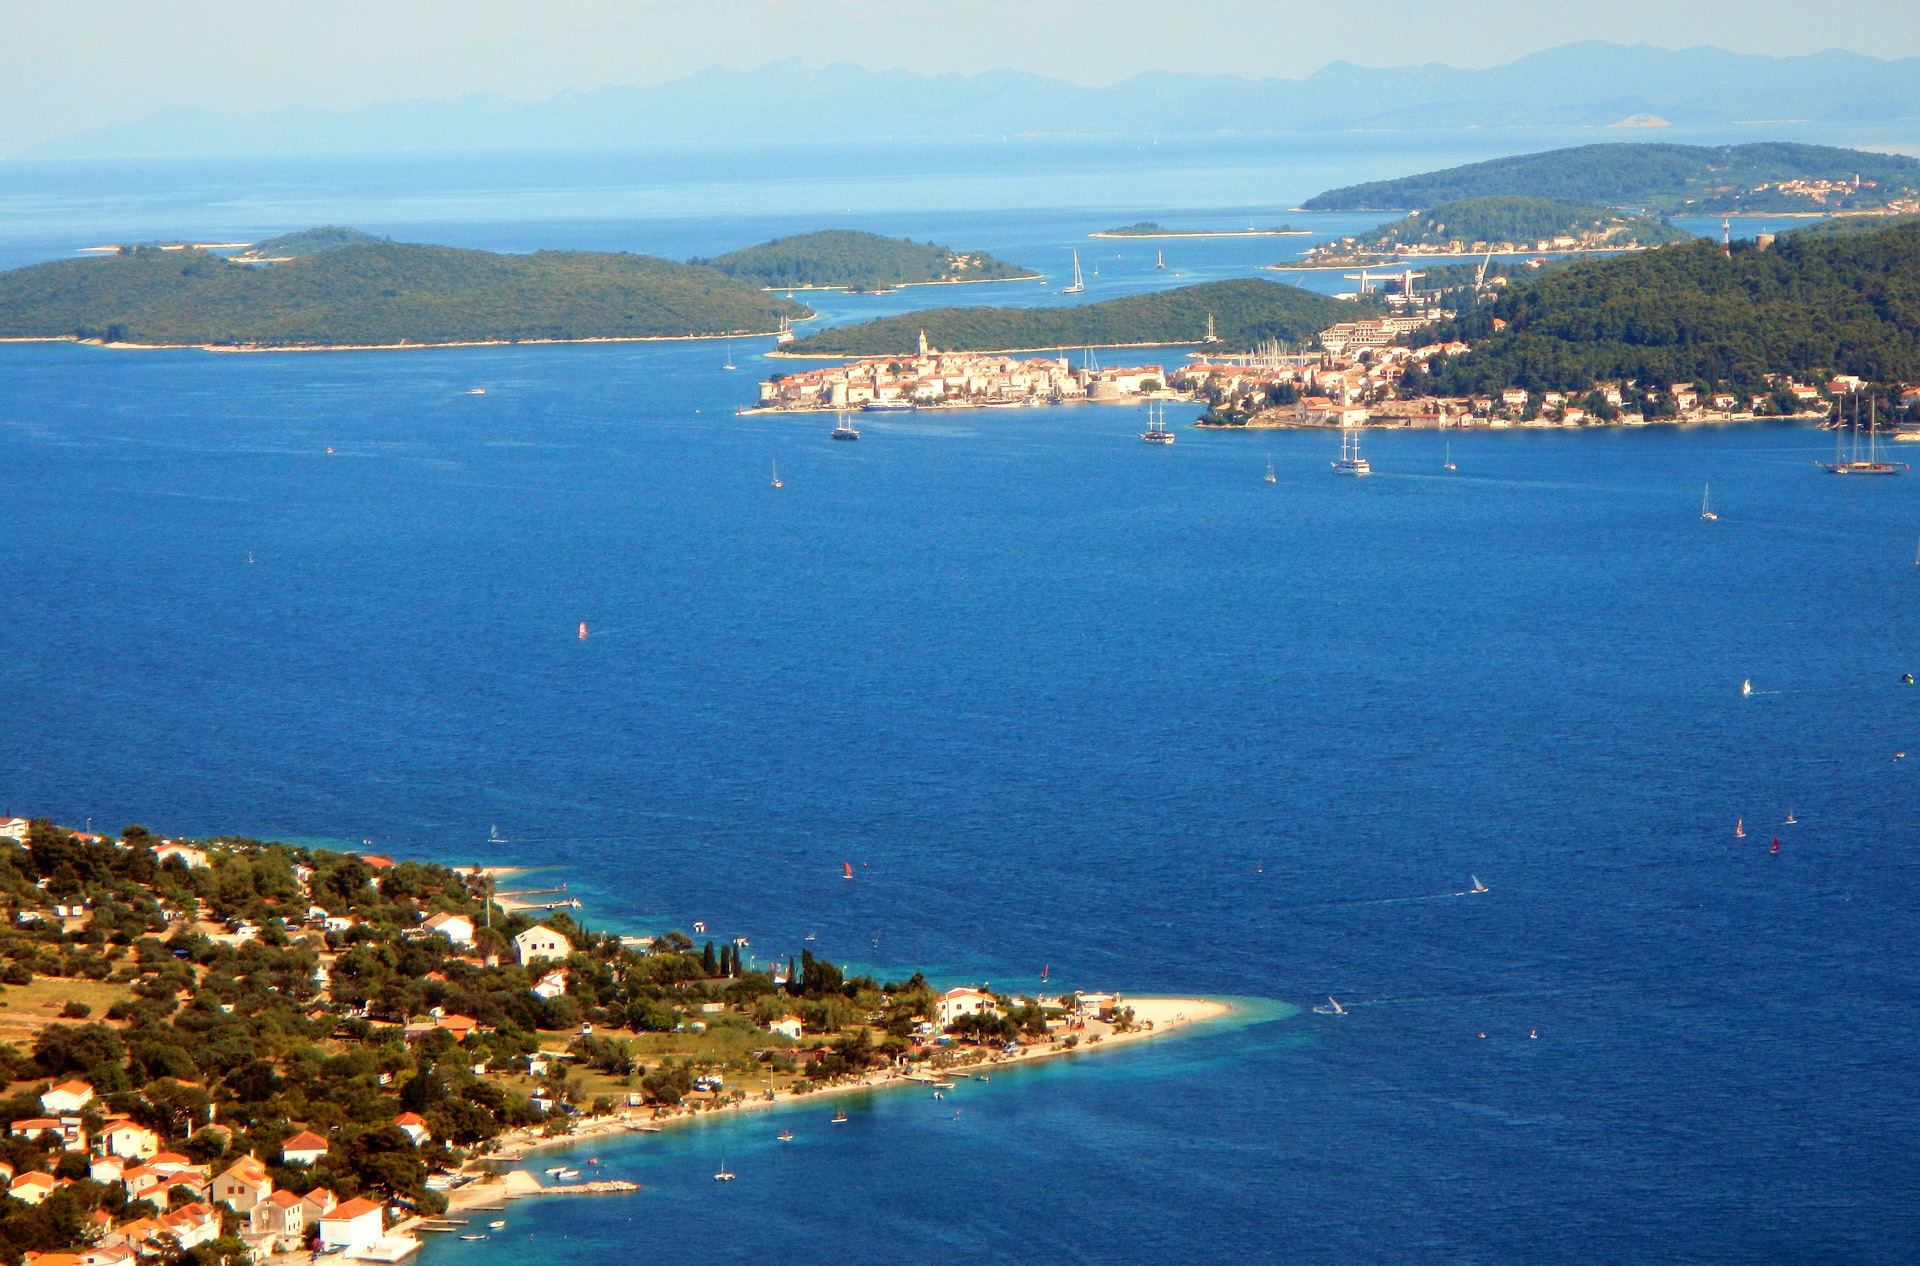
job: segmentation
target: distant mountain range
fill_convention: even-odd
[[[10,157],[41,159],[596,146],[682,142],[946,139],[1016,135],[1161,135],[1477,127],[1689,125],[1800,121],[1865,122],[1920,117],[1920,59],[1882,60],[1836,49],[1792,58],[1583,42],[1537,53],[1493,69],[1461,70],[1438,64],[1374,69],[1338,61],[1303,79],[1261,79],[1153,72],[1100,89],[1008,69],[968,76],[869,71],[846,63],[813,70],[798,61],[776,62],[748,71],[713,68],[654,87],[607,86],[524,103],[490,92],[452,99],[381,101],[346,113],[304,106],[237,115],[182,108],[34,146]]]

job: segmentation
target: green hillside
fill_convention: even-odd
[[[1234,280],[1196,285],[1150,295],[1139,295],[1079,306],[1036,308],[955,307],[930,310],[824,331],[789,345],[788,353],[853,356],[911,354],[921,331],[941,350],[988,352],[1115,345],[1199,343],[1211,313],[1222,349],[1249,349],[1266,338],[1301,344],[1332,323],[1365,315],[1354,307],[1299,288],[1262,280]]]
[[[1825,212],[1879,208],[1893,200],[1914,198],[1920,187],[1920,159],[1824,146],[1772,142],[1718,147],[1649,143],[1599,144],[1503,158],[1413,176],[1334,189],[1309,199],[1304,209],[1319,211],[1360,211],[1420,208],[1463,199],[1512,195],[1628,206],[1669,214]],[[1816,182],[1812,185],[1781,188],[1782,182]],[[1855,177],[1868,184],[1852,187]]]
[[[1474,350],[1438,365],[1426,390],[1465,395],[1512,386],[1564,391],[1584,391],[1597,381],[1628,380],[1657,384],[1685,381],[1725,383],[1739,390],[1760,391],[1767,373],[1820,374],[1839,371],[1886,383],[1920,381],[1920,222],[1860,234],[1781,237],[1769,251],[1738,242],[1730,256],[1707,240],[1626,257],[1577,263],[1527,284],[1418,336],[1423,343],[1463,338]]]
[[[661,337],[774,331],[781,316],[803,318],[811,312],[714,272],[638,255],[574,252],[509,255],[432,246],[376,242],[344,245],[269,266],[231,263],[211,253],[142,248],[106,258],[47,263],[0,273],[0,337],[77,337],[162,345],[353,346],[622,337]]]
[[[1651,217],[1629,215],[1597,204],[1515,196],[1499,196],[1448,202],[1388,223],[1355,239],[1358,245],[1383,252],[1414,245],[1443,247],[1456,242],[1469,249],[1476,243],[1514,243],[1526,248],[1539,241],[1572,236],[1582,248],[1618,247],[1633,243],[1645,246],[1688,240],[1693,236]]]
[[[826,230],[779,239],[709,259],[692,259],[689,264],[709,267],[749,284],[767,288],[807,286],[877,289],[910,284],[982,281],[1035,277],[1039,274],[979,252],[961,253],[941,245],[891,238],[855,230]]]
[[[385,240],[353,228],[337,226],[324,226],[278,236],[255,243],[235,258],[243,260],[258,259],[278,259],[316,254],[348,246],[379,244]]]

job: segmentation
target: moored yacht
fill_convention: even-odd
[[[1370,463],[1360,452],[1359,437],[1356,429],[1350,428],[1342,428],[1342,457],[1331,464],[1335,473],[1363,476],[1371,473]]]

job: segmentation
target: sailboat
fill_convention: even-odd
[[[1361,455],[1357,430],[1350,428],[1342,428],[1342,458],[1332,463],[1335,473],[1363,476],[1372,473],[1369,461]]]
[[[777,460],[772,462],[772,479],[771,483],[774,488],[780,488],[784,486],[778,475]]]
[[[1860,460],[1858,445],[1858,403],[1856,397],[1851,459],[1842,461],[1837,450],[1835,462],[1824,466],[1833,474],[1899,474],[1904,467],[1879,461],[1877,451],[1877,396],[1870,402],[1869,443],[1868,457],[1865,461]]]
[[[1470,876],[1473,882],[1472,893],[1484,893],[1491,890],[1479,880],[1477,876]]]
[[[852,880],[854,876],[849,863],[843,863],[844,874],[843,877],[846,880]]]
[[[1149,429],[1141,434],[1142,440],[1150,443],[1169,444],[1175,442],[1175,435],[1164,427],[1164,405],[1160,414],[1156,415],[1154,407],[1150,402],[1149,406]]]
[[[1700,516],[1703,520],[1712,521],[1717,521],[1718,515],[1709,508],[1710,484],[1703,486],[1703,495],[1702,508]]]
[[[723,369],[730,371],[737,369],[731,354],[731,340],[730,338],[726,340],[727,353],[726,354],[726,363],[723,365]]]
[[[776,338],[776,345],[784,345],[794,341],[795,336],[791,328],[791,320],[784,316],[780,318]]]
[[[722,1157],[719,1171],[714,1174],[714,1180],[718,1182],[729,1182],[735,1180],[735,1175],[726,1168],[724,1161],[724,1157]]]
[[[1451,459],[1450,448],[1450,441],[1446,446],[1445,459],[1443,463],[1443,469],[1454,472],[1457,468]]]
[[[1063,289],[1062,294],[1073,294],[1083,292],[1085,288],[1079,264],[1076,249],[1073,253],[1073,267],[1074,279],[1072,285]]]
[[[838,1110],[835,1115],[831,1120],[831,1123],[838,1124],[847,1122],[849,1118],[843,1108]]]
[[[836,414],[837,425],[831,434],[831,438],[836,441],[855,441],[859,439],[860,433],[857,429],[852,427],[844,416]]]
[[[777,1137],[777,1141],[786,1142],[793,1141],[794,1136],[791,1130],[782,1130]]]
[[[1328,995],[1328,1006],[1316,1006],[1312,1009],[1317,1013],[1331,1015],[1344,1015],[1348,1014],[1346,1010],[1333,996]]]
[[[1745,833],[1744,828],[1743,819],[1737,819],[1735,835],[1736,838],[1745,838]]]
[[[1792,825],[1798,822],[1790,808],[1789,811],[1782,825]]]
[[[1264,481],[1270,483],[1276,483],[1277,481],[1273,464],[1270,455],[1267,461],[1267,468],[1264,477]]]
[[[578,624],[577,635],[578,640],[585,640],[588,636],[588,627],[586,622],[583,621]]]
[[[1741,692],[1742,697],[1752,696],[1753,692],[1750,679],[1742,681]]]
[[[499,834],[497,824],[492,824],[488,843],[504,843],[511,842]]]

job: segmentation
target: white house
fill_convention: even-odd
[[[303,1238],[305,1209],[301,1197],[290,1191],[278,1190],[265,1200],[255,1205],[249,1214],[249,1225],[252,1236],[270,1238],[269,1251],[293,1251],[298,1249]]]
[[[345,1248],[350,1251],[370,1247],[383,1237],[382,1206],[364,1198],[357,1198],[345,1202],[319,1219],[320,1239],[323,1244]]]
[[[802,1022],[798,1017],[790,1016],[775,1021],[768,1026],[769,1032],[784,1036],[794,1041],[799,1041],[802,1035]]]
[[[57,1182],[51,1175],[37,1171],[30,1171],[21,1175],[12,1182],[8,1193],[10,1197],[31,1205],[38,1205],[56,1188]]]
[[[310,1165],[324,1158],[329,1153],[328,1140],[310,1131],[302,1131],[284,1141],[282,1151],[284,1163]]]
[[[515,956],[518,963],[524,966],[541,959],[564,959],[571,951],[571,944],[563,935],[544,925],[537,925],[517,935],[514,939]]]
[[[566,976],[564,970],[556,970],[545,974],[530,990],[543,999],[550,999],[566,994]]]
[[[179,857],[188,869],[201,869],[208,868],[209,862],[204,850],[168,841],[152,850],[157,863],[163,864],[173,857]]]
[[[138,1160],[151,1158],[160,1152],[160,1138],[150,1129],[128,1120],[119,1120],[106,1125],[99,1136],[108,1155],[115,1157]]]
[[[427,919],[423,925],[427,931],[444,935],[457,947],[470,947],[473,943],[475,929],[470,919],[463,915],[444,913],[439,913]]]
[[[936,1020],[939,1027],[944,1029],[966,1016],[976,1014],[997,1016],[999,1012],[993,995],[982,990],[969,987],[960,987],[946,992],[939,997],[936,1003]]]
[[[51,1113],[79,1111],[94,1099],[94,1088],[87,1082],[71,1080],[53,1087],[39,1097],[43,1109]]]
[[[17,817],[11,817],[0,823],[0,837],[10,838],[24,844],[31,824],[29,820]]]
[[[429,1137],[429,1130],[424,1118],[413,1112],[404,1112],[395,1118],[393,1124],[407,1134],[416,1146],[424,1145]]]

